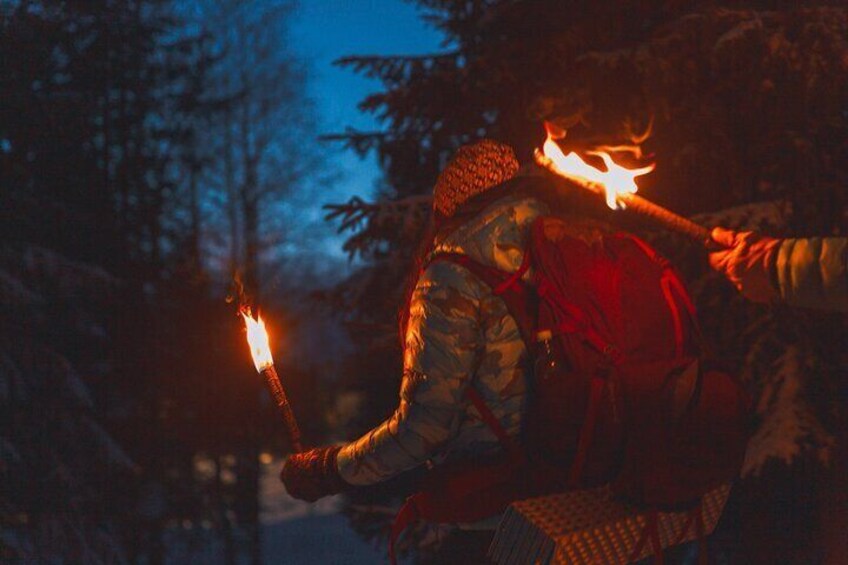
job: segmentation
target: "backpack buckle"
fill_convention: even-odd
[[[615,364],[619,362],[622,358],[622,354],[620,350],[613,345],[608,342],[603,348],[602,352],[605,357],[609,360]]]

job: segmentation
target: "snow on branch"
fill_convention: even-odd
[[[793,344],[771,364],[770,370],[771,374],[758,400],[757,413],[763,419],[748,447],[742,471],[743,476],[758,474],[769,460],[777,459],[789,464],[806,449],[814,449],[822,462],[827,462],[834,439],[824,428],[804,396],[806,382],[813,365],[811,356]]]
[[[782,231],[786,226],[792,211],[791,203],[780,200],[769,201],[746,204],[722,210],[712,213],[706,213],[693,216],[693,220],[705,226],[721,226],[733,229],[745,229],[756,230],[766,233],[772,233]]]

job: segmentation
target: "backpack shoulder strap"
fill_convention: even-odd
[[[440,252],[432,255],[424,264],[424,268],[437,261],[448,261],[462,266],[471,272],[483,282],[492,289],[493,294],[501,295],[511,288],[517,285],[530,267],[530,252],[525,252],[520,266],[515,272],[511,273],[492,267],[483,264],[462,253],[450,252]]]
[[[662,291],[671,313],[675,332],[676,355],[681,356],[685,355],[684,346],[685,341],[683,329],[683,320],[674,295],[682,302],[688,316],[695,343],[699,349],[703,350],[707,349],[700,327],[695,307],[689,294],[682,282],[677,272],[669,261],[658,253],[646,242],[632,234],[622,232],[619,237],[633,242],[648,258],[659,266],[662,270],[660,282]]]
[[[531,340],[535,326],[532,321],[533,314],[529,302],[533,291],[520,279],[529,268],[529,259],[530,253],[526,252],[521,265],[513,274],[484,265],[463,254],[457,253],[448,253],[436,254],[430,259],[425,267],[435,261],[440,260],[448,261],[462,266],[492,289],[493,294],[500,296],[504,301],[509,313],[515,320],[528,353],[531,353]],[[464,398],[472,403],[485,423],[496,436],[507,454],[516,461],[523,461],[526,456],[523,451],[508,434],[474,386],[470,385],[465,391]]]
[[[464,267],[504,300],[509,313],[515,320],[529,353],[535,322],[531,326],[532,312],[528,302],[533,294],[527,285],[521,281],[521,277],[528,271],[530,263],[530,254],[528,250],[525,254],[522,264],[516,272],[510,273],[484,265],[463,254],[457,253],[440,253],[432,255],[421,268],[425,269],[435,261],[448,261]],[[397,561],[395,548],[400,535],[413,523],[419,519],[428,517],[432,512],[427,511],[438,503],[433,498],[432,493],[420,492],[407,499],[396,516],[391,529],[389,543],[389,556],[391,565],[395,565]],[[466,389],[463,397],[475,407],[483,421],[496,436],[513,465],[523,465],[526,461],[526,453],[510,436],[476,389],[471,383]],[[463,494],[474,489],[469,485],[465,485],[461,490]]]
[[[424,269],[436,261],[446,261],[462,266],[490,288],[493,294],[500,297],[504,302],[510,315],[515,320],[528,353],[532,351],[533,344],[535,343],[536,311],[537,298],[534,289],[521,279],[529,269],[531,262],[531,252],[526,250],[521,265],[515,272],[511,273],[485,265],[461,253],[437,253],[431,256],[424,265]]]
[[[480,415],[482,420],[496,436],[507,455],[517,464],[521,464],[526,462],[526,454],[521,446],[518,445],[513,438],[509,436],[506,430],[485,402],[485,401],[472,383],[465,389],[464,398],[472,403]]]

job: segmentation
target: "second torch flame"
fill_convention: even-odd
[[[264,322],[260,316],[254,319],[249,308],[243,307],[240,311],[245,323],[247,338],[254,364],[258,373],[262,375],[270,393],[278,407],[293,451],[298,452],[303,450],[300,430],[284,389],[275,368],[269,342],[269,338]]]
[[[547,138],[543,146],[543,154],[553,163],[560,175],[594,191],[603,191],[608,206],[613,209],[619,209],[624,208],[625,204],[619,197],[623,195],[637,193],[638,187],[635,182],[636,177],[649,173],[655,169],[655,164],[635,169],[628,169],[617,164],[607,152],[599,151],[591,151],[587,153],[600,157],[608,170],[603,171],[587,163],[576,153],[572,151],[566,155],[556,142],[554,135],[549,127]]]
[[[248,343],[250,347],[252,356],[257,372],[261,372],[265,369],[272,367],[274,363],[269,344],[269,337],[264,322],[260,315],[254,320],[249,309],[242,309],[240,312],[245,322]]]
[[[717,249],[717,244],[710,238],[710,232],[707,228],[657,205],[635,194],[638,189],[635,179],[654,170],[655,164],[635,169],[629,169],[617,164],[607,152],[599,151],[590,151],[586,153],[602,158],[607,170],[601,170],[588,164],[575,151],[565,155],[555,140],[564,137],[565,132],[546,122],[548,135],[542,151],[536,150],[536,161],[539,165],[560,176],[568,179],[580,186],[599,194],[603,194],[609,207],[613,209],[620,209],[626,207],[666,228],[689,237],[703,244],[709,249]],[[621,150],[628,150],[625,145]]]

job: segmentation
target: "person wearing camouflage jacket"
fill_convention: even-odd
[[[474,387],[509,435],[516,438],[520,433],[531,364],[517,326],[501,299],[463,267],[448,261],[433,261],[422,270],[411,296],[405,334],[403,373],[398,406],[390,418],[349,444],[289,456],[280,475],[291,495],[310,500],[348,488],[379,483],[423,464],[434,465],[500,451],[498,439],[463,395],[467,387]],[[518,172],[518,164],[510,147],[488,140],[462,148],[441,175],[434,190],[434,214],[437,222],[450,219],[463,203],[490,189],[498,198],[435,241],[431,255],[446,252],[462,253],[483,264],[513,273],[520,267],[533,220],[549,211],[544,203],[534,198],[511,193],[508,188]]]
[[[753,232],[735,232],[716,227],[712,233],[713,239],[725,247],[710,254],[710,264],[718,271],[724,273],[743,295],[756,302],[768,302],[781,301],[793,306],[848,312],[848,237],[821,237],[790,239],[777,239],[759,235]]]
[[[515,321],[508,313],[504,302],[465,268],[447,261],[436,261],[429,265],[419,279],[411,299],[399,406],[391,418],[358,440],[342,448],[338,456],[338,469],[343,480],[354,485],[370,484],[388,479],[429,460],[437,465],[447,459],[468,457],[499,449],[499,443],[493,432],[482,421],[475,408],[462,398],[467,386],[474,386],[510,436],[517,436],[520,429],[528,377],[526,350]],[[532,198],[506,197],[490,206],[469,223],[463,225],[437,246],[435,252],[462,253],[479,262],[506,271],[516,271],[521,264],[529,225],[545,210],[544,205]]]

